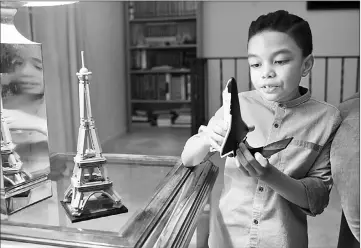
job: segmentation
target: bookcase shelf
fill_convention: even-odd
[[[196,49],[197,47],[197,45],[195,44],[180,44],[178,45],[159,46],[133,46],[129,48],[132,50],[162,50],[171,49]]]
[[[200,1],[128,1],[126,5],[126,16],[127,24],[125,37],[127,37],[126,49],[128,56],[128,63],[127,67],[128,79],[127,87],[128,93],[128,130],[130,130],[133,122],[145,121],[154,126],[180,125],[186,127],[191,127],[192,123],[192,73],[192,64],[196,59],[199,40],[199,26],[198,22]]]
[[[131,102],[134,103],[142,103],[157,104],[161,104],[168,103],[173,104],[171,103],[176,104],[184,104],[191,103],[191,101],[189,100],[146,100],[136,99],[132,99]]]
[[[168,74],[166,73],[175,74],[186,74],[190,73],[190,69],[178,69],[160,70],[145,70],[139,69],[141,70],[131,70],[130,73],[133,74]]]
[[[195,21],[196,19],[196,15],[190,15],[188,16],[169,16],[157,17],[139,18],[135,18],[131,20],[128,21],[131,23],[142,23],[159,22],[171,22],[175,21],[179,22],[184,21]]]

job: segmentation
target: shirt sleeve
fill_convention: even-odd
[[[345,119],[338,130],[332,143],[331,152],[331,170],[335,186],[340,196],[342,208],[350,230],[358,241],[360,240],[360,197],[358,188],[360,184],[359,174],[360,172],[360,152],[359,141],[360,143],[359,134],[359,118],[354,118],[352,119]]]
[[[333,181],[331,173],[330,157],[330,153],[332,141],[339,126],[341,122],[341,116],[339,115],[334,122],[331,129],[331,133],[327,141],[323,147],[310,170],[307,174],[305,178],[299,179],[305,188],[308,201],[308,209],[301,208],[301,211],[310,216],[315,216],[321,214],[327,206],[329,202],[329,195],[333,185]]]
[[[210,152],[209,147],[206,146],[206,137],[203,132],[203,128],[206,126],[200,126],[200,127],[197,134],[195,134],[188,139],[185,144],[183,148],[183,150],[181,154],[181,159],[183,164],[188,167],[194,166],[209,158],[208,155],[210,156],[214,154],[209,154]],[[223,114],[223,108],[221,107],[222,108],[218,109],[214,116],[209,120],[208,125],[210,125],[213,121],[217,119],[222,118]],[[209,150],[204,150],[206,149],[206,147]]]
[[[223,119],[223,115],[224,109],[223,111],[223,106],[221,106],[216,112],[213,117],[212,117],[208,123],[208,125],[214,120]]]

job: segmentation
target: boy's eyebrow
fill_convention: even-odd
[[[31,59],[36,62],[41,63],[42,63],[42,60],[38,59],[39,58],[32,57]]]
[[[248,54],[248,58],[255,57],[259,57],[257,55],[253,54]]]
[[[281,49],[273,53],[274,56],[282,53],[288,54],[292,54],[292,51],[286,48],[282,49]]]
[[[284,53],[285,54],[292,54],[292,51],[286,48],[282,49],[281,49],[273,53],[272,52],[272,56],[276,56],[276,55]],[[248,58],[255,57],[259,57],[258,55],[254,54],[248,54]]]

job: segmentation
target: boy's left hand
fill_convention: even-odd
[[[235,157],[236,161],[237,167],[245,173],[245,174],[262,180],[262,178],[266,177],[270,172],[272,165],[267,161],[269,160],[265,158],[259,153],[258,152],[253,156],[250,152],[246,147],[244,143],[240,143],[238,151],[237,149],[237,156]]]
[[[2,116],[8,125],[8,126],[10,130],[18,130],[35,131],[45,134],[43,135],[47,135],[47,131],[46,122],[45,120],[35,115],[30,114],[20,110],[12,109],[3,109]]]

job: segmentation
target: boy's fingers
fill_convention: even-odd
[[[243,172],[246,176],[250,177],[250,175],[248,171],[240,164],[238,157],[235,157],[235,162],[238,169]]]
[[[250,133],[251,132],[255,130],[255,126],[249,126],[248,128]]]
[[[198,133],[207,132],[208,131],[208,127],[204,125],[201,125],[198,130]]]
[[[211,132],[210,134],[210,138],[214,140],[214,141],[218,143],[218,145],[221,145],[224,139],[224,137],[214,132]]]
[[[225,132],[227,131],[228,127],[228,125],[226,121],[222,121],[222,127]]]
[[[209,137],[209,139],[211,146],[212,147],[218,151],[220,151],[221,147],[212,137]]]
[[[254,169],[258,171],[262,170],[262,167],[258,162],[252,155],[247,148],[244,143],[241,143],[239,146],[239,150],[241,151],[245,158],[251,165]]]
[[[257,152],[257,154],[256,152],[254,158],[255,156],[255,158],[262,167],[266,168],[268,165],[268,160],[261,155],[263,154],[261,154]]]
[[[254,169],[251,163],[249,163],[240,149],[238,149],[237,152],[237,159],[238,159],[241,166],[245,168],[244,169],[248,171],[248,173],[252,176],[256,176],[256,172],[255,167]]]
[[[214,125],[213,131],[218,134],[222,136],[224,136],[227,130],[225,127],[226,126],[222,124],[224,123],[218,123]]]

